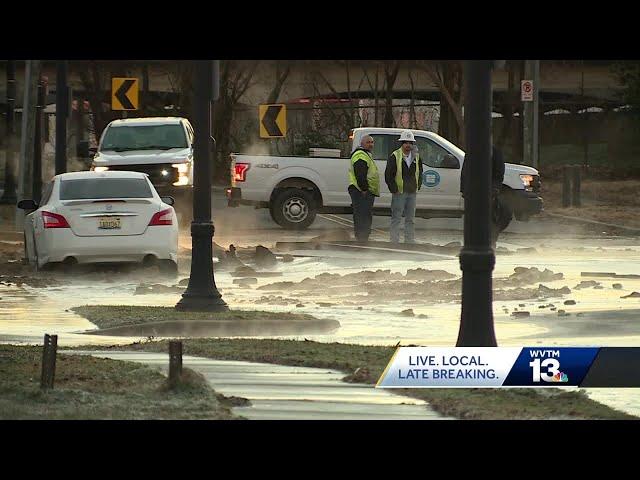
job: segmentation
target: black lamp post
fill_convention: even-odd
[[[213,96],[214,74],[212,61],[199,60],[194,62],[195,90],[193,99],[194,141],[194,171],[193,220],[191,225],[192,247],[192,259],[190,276],[188,286],[175,308],[184,311],[206,311],[217,312],[229,310],[217,289],[214,278],[212,254],[212,244],[214,228],[211,218],[211,174],[212,168],[211,155],[211,104]]]
[[[463,185],[465,201],[464,226],[464,245],[460,254],[460,264],[463,272],[462,281],[462,312],[457,347],[484,347],[497,346],[494,329],[492,305],[492,273],[495,263],[495,254],[490,242],[491,188],[491,121],[492,102],[491,73],[493,62],[485,59],[464,62],[465,100],[465,123],[466,153],[465,158],[467,183]]]

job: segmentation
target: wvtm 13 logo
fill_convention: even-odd
[[[532,381],[537,383],[541,382],[558,383],[564,383],[569,381],[568,375],[559,370],[561,367],[559,359],[560,355],[560,350],[530,350],[530,357],[534,359],[528,364],[532,369]]]

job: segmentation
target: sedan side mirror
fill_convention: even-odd
[[[34,200],[30,199],[24,199],[26,200],[22,200],[17,203],[17,207],[24,210],[36,210],[38,209],[38,205]]]
[[[174,205],[175,201],[173,197],[169,196],[165,196],[161,197],[161,199],[164,203],[169,205],[172,206]]]
[[[441,167],[444,168],[456,169],[460,168],[460,163],[459,161],[454,155],[450,154],[446,154],[443,159]]]

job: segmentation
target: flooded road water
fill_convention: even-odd
[[[556,228],[554,235],[516,230],[503,236],[498,244],[509,253],[498,253],[493,279],[506,279],[519,267],[535,267],[563,274],[561,279],[539,282],[550,289],[570,288],[569,294],[535,298],[494,300],[495,330],[499,346],[640,346],[640,298],[620,298],[640,290],[640,278],[621,279],[583,276],[582,272],[613,272],[619,274],[640,273],[640,240],[635,237],[604,237],[564,234]],[[295,283],[327,273],[343,276],[365,270],[389,270],[389,281],[394,273],[405,275],[411,269],[441,270],[454,275],[453,282],[462,276],[456,255],[412,255],[396,256],[374,251],[360,252],[293,250],[294,260],[288,263],[280,262],[268,271],[283,273],[281,277],[257,278],[257,283],[248,287],[236,285],[231,270],[216,270],[216,282],[225,300],[232,309],[298,312],[340,321],[341,327],[327,335],[304,335],[310,340],[361,344],[454,346],[457,338],[460,318],[460,298],[443,297],[427,288],[408,297],[401,292],[388,292],[401,284],[364,282],[332,290],[329,283],[325,289],[298,290],[296,286],[270,289],[266,285],[286,281]],[[143,282],[172,286],[188,275],[189,263],[184,262],[177,280],[147,278],[142,274],[114,274],[65,277],[56,285],[45,287],[20,286],[0,284],[0,343],[41,343],[44,333],[58,334],[60,346],[129,344],[140,339],[81,334],[97,327],[69,310],[73,307],[88,305],[140,305],[175,306],[181,293],[135,295],[136,289]],[[591,389],[587,392],[593,398],[630,413],[640,416],[640,389]],[[319,233],[313,230],[300,234],[269,228],[256,228],[235,239],[235,245],[263,245],[271,247],[278,241],[307,239]],[[423,231],[422,241],[440,245],[461,241],[460,231],[434,230]],[[228,225],[215,240],[225,247],[230,243]],[[597,281],[596,287],[576,288],[582,281]],[[190,246],[189,237],[181,237],[181,245]],[[378,232],[371,238],[385,240],[383,233]],[[530,312],[526,317],[513,316],[517,312]],[[558,316],[558,310],[564,310],[569,316]],[[538,288],[537,282],[522,288]],[[568,299],[575,301],[574,305],[563,304]],[[389,293],[399,293],[397,299]],[[508,298],[507,288],[502,295]]]

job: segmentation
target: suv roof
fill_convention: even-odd
[[[133,118],[121,119],[112,121],[109,125],[114,127],[118,126],[122,126],[130,124],[139,125],[147,125],[170,124],[180,124],[186,118],[180,117],[144,117],[142,118]]]

